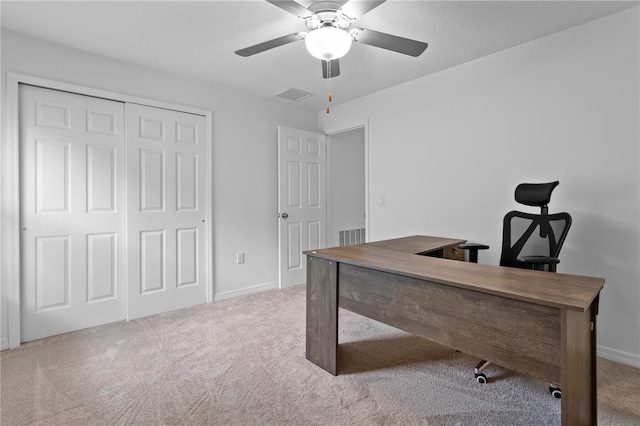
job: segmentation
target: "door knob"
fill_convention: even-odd
[[[287,213],[283,213],[282,212],[281,217],[285,219],[288,218],[288,214]]]

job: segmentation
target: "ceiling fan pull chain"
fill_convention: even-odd
[[[332,102],[331,83],[331,76],[332,78],[331,69],[331,60],[327,60],[327,77],[328,75],[327,81],[328,101],[330,103]],[[330,107],[328,103],[326,106],[326,113],[329,114],[330,112]]]

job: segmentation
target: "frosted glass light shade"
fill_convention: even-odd
[[[350,49],[352,41],[350,34],[343,30],[333,27],[321,27],[308,33],[305,39],[306,48],[312,56],[328,61],[338,59],[346,54]]]

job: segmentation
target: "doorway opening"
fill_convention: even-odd
[[[367,156],[367,129],[365,124],[328,133],[327,178],[327,246],[331,247],[363,243],[369,241],[368,210],[368,165],[366,160]]]

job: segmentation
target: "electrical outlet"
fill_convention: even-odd
[[[244,252],[238,252],[236,255],[236,260],[237,264],[243,264],[245,261],[245,256]]]

